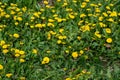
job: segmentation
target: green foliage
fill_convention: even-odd
[[[54,1],[50,0],[49,1],[45,0],[44,1],[32,0],[3,0],[0,3],[0,61],[0,80],[58,80],[114,80],[120,80],[120,67],[119,63],[120,55],[120,21],[119,1],[113,0],[58,0]]]
[[[2,0],[3,3],[8,3],[6,4],[15,3],[19,4],[19,7],[24,7],[25,6],[29,8],[35,9],[40,6],[38,4],[40,3],[37,3],[42,1],[40,0]]]

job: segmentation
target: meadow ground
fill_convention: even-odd
[[[41,1],[35,0],[1,0],[0,5],[0,80],[119,80],[120,78],[120,4],[120,0],[57,0],[49,1],[45,0]]]

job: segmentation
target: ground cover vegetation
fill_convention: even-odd
[[[48,0],[8,0],[1,0],[0,5],[0,80],[119,80],[120,78],[120,32],[120,0]]]

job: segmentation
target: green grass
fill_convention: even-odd
[[[15,3],[19,4],[19,7],[27,6],[26,7],[35,9],[39,7],[38,3],[39,4],[40,1],[41,3],[41,0],[26,0],[28,1],[24,0],[2,0],[3,3],[9,3],[7,4],[11,3]]]
[[[57,0],[51,5],[47,4],[47,2],[39,3],[41,1],[33,0],[2,0],[0,4],[0,80],[119,80],[120,78],[120,35],[119,37],[120,31],[120,19],[119,1],[113,0],[99,0],[101,1],[95,0],[61,0]]]

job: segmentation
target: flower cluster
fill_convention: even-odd
[[[42,0],[40,4],[38,1],[39,8],[35,9],[31,9],[26,6],[20,6],[20,4],[0,2],[0,52],[1,50],[0,57],[0,75],[3,79],[8,78],[10,78],[14,80],[18,79],[23,80],[25,80],[27,76],[29,76],[32,74],[36,75],[40,70],[42,72],[39,74],[47,74],[48,79],[49,78],[48,74],[50,75],[52,73],[46,73],[45,71],[59,68],[60,71],[63,66],[68,67],[69,71],[68,72],[72,72],[70,70],[74,68],[78,68],[78,66],[88,63],[93,60],[98,60],[99,62],[99,57],[104,56],[111,58],[114,56],[116,60],[120,55],[120,40],[119,42],[120,36],[119,37],[120,31],[120,11],[117,9],[115,4],[116,0],[102,0],[98,1],[86,0],[57,0],[52,3],[50,0]],[[75,73],[76,77],[83,76],[83,74],[89,74],[91,73],[86,71],[88,70],[84,70],[79,74]],[[67,72],[64,73],[68,76],[74,73],[67,74]],[[66,78],[66,80],[73,80],[70,78]],[[42,78],[44,77],[46,76],[42,76]],[[4,66],[7,65],[6,67]],[[73,65],[75,66],[70,66]]]

